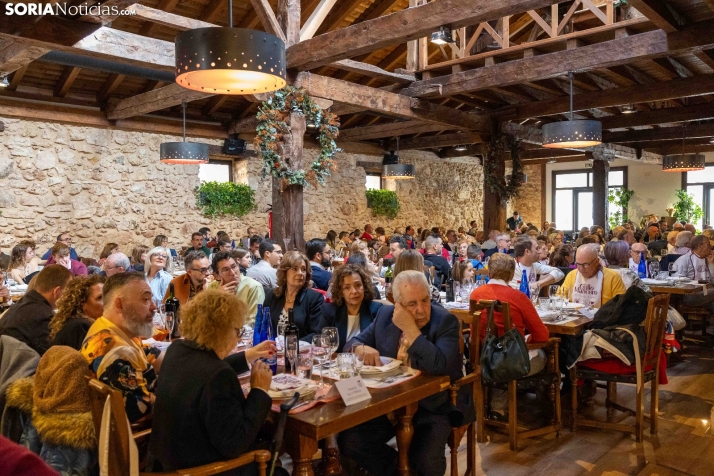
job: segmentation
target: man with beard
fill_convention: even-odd
[[[157,308],[152,299],[152,292],[143,273],[131,272],[116,274],[107,279],[103,289],[104,314],[92,324],[82,345],[81,351],[87,360],[91,369],[100,381],[122,392],[129,421],[134,422],[150,413],[154,399],[153,390],[160,362],[161,353],[158,349],[143,346],[141,339],[153,337],[153,317]]]
[[[311,262],[312,274],[312,279],[315,287],[326,292],[333,274],[327,270],[331,265],[332,257],[332,251],[326,241],[321,239],[313,239],[306,243],[306,253],[308,258]]]

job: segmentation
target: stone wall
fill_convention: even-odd
[[[177,137],[1,118],[6,130],[0,134],[0,224],[4,233],[0,238],[0,246],[7,253],[19,239],[34,239],[38,244],[38,252],[45,252],[60,232],[71,231],[79,255],[96,256],[106,242],[117,242],[127,254],[135,244],[150,244],[156,234],[168,235],[172,247],[187,244],[191,232],[208,225],[214,232],[222,228],[238,238],[250,224],[262,232],[267,231],[267,208],[271,201],[270,181],[260,179],[261,161],[254,159],[234,162],[234,180],[248,183],[256,192],[258,211],[240,219],[211,219],[204,217],[196,207],[193,191],[198,184],[198,166],[178,166],[158,163],[160,142],[181,140]],[[370,161],[379,166],[382,157],[343,153],[338,156],[338,169],[325,187],[305,189],[305,238],[324,236],[330,228],[338,231],[364,227],[365,222],[390,230],[399,225],[465,227],[472,218],[482,223],[483,171],[475,158],[441,159],[430,152],[410,151],[401,153],[402,161],[416,164],[417,179],[388,184],[398,192],[402,209],[397,219],[374,218],[366,206],[364,169],[356,166],[357,161]],[[308,160],[317,153],[313,150],[306,150]],[[208,143],[219,144],[214,140],[204,140]]]
[[[529,222],[532,223],[540,229],[545,218],[541,213],[542,175],[542,165],[528,165],[524,167],[524,172],[528,178],[528,182],[522,186],[518,197],[512,200],[508,208],[509,217],[513,211],[518,211],[525,223]]]

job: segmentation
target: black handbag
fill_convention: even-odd
[[[489,384],[506,382],[524,377],[530,373],[530,361],[526,343],[524,338],[514,326],[509,330],[505,331],[501,337],[490,333],[494,318],[494,308],[501,303],[495,300],[488,311],[488,319],[486,327],[486,334],[481,350],[480,361],[483,382]]]

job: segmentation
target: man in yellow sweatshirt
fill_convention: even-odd
[[[564,280],[562,287],[569,290],[571,301],[599,308],[615,296],[625,293],[626,289],[619,273],[601,266],[597,251],[593,246],[583,245],[578,248],[576,254],[576,261],[577,271],[569,273]]]

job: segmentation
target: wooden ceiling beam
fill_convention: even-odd
[[[269,0],[250,0],[256,14],[260,20],[261,23],[266,32],[278,37],[286,43],[286,35],[279,23],[274,11],[268,1]]]
[[[502,0],[495,2],[488,0],[437,0],[421,6],[410,8],[344,28],[317,36],[287,49],[287,66],[304,70],[309,70],[336,61],[353,57],[392,45],[399,44],[426,36],[443,25],[448,25],[453,29],[522,12],[526,10],[549,6],[559,0]]]
[[[540,149],[534,149],[524,150],[520,152],[520,158],[525,159],[545,159],[563,157],[569,157],[577,155],[582,155],[582,153],[575,151],[566,150],[558,149],[551,149],[544,148]]]
[[[211,23],[215,22],[219,15],[223,10],[226,5],[225,0],[211,0],[202,11],[197,20],[199,20]]]
[[[320,0],[320,2],[307,20],[302,26],[300,32],[300,40],[304,41],[313,37],[318,29],[334,6],[337,0]]]
[[[714,152],[714,144],[704,144],[702,145],[686,144],[683,147],[682,144],[674,145],[668,147],[659,147],[652,149],[660,154],[665,155],[677,155],[682,154],[701,153]]]
[[[341,70],[355,73],[370,77],[398,83],[409,84],[417,80],[413,74],[401,74],[389,72],[371,64],[346,59],[330,64],[330,66]]]
[[[341,0],[337,9],[332,9],[330,13],[321,24],[316,33],[317,35],[321,35],[340,26],[340,25],[352,12],[362,0]]]
[[[355,22],[355,24],[375,19],[380,17],[396,5],[400,0],[382,0],[373,8],[365,15],[360,16]]]
[[[29,66],[30,65],[25,65],[11,74],[9,87],[6,87],[7,91],[16,91]]]
[[[215,27],[219,25],[203,21],[189,18],[158,9],[148,7],[140,4],[136,4],[131,7],[135,12],[137,17],[147,21],[144,26],[162,25],[182,31],[198,28]]]
[[[425,136],[414,138],[408,138],[400,140],[400,150],[436,149],[435,148],[451,147],[459,145],[469,145],[484,142],[484,135],[480,133],[466,132],[468,133],[461,133],[445,134],[433,136]]]
[[[125,119],[131,117],[143,115],[180,104],[184,101],[188,102],[212,96],[211,94],[189,90],[182,87],[175,83],[170,85],[148,92],[127,98],[110,104],[107,108],[107,118],[111,120]]]
[[[602,118],[601,119],[603,130],[612,129],[620,129],[636,127],[702,120],[714,119],[714,105],[707,103],[697,105],[684,107],[674,107],[638,112],[631,114],[623,114]]]
[[[618,106],[656,101],[661,101],[684,97],[688,97],[714,93],[714,81],[710,75],[702,75],[689,78],[680,78],[669,81],[647,85],[637,85],[600,91],[577,94],[573,96],[573,111],[579,111],[597,108]],[[569,97],[560,97],[544,101],[533,102],[528,104],[505,108],[494,113],[494,116],[522,121],[528,118],[565,113],[569,111],[570,101]]]
[[[362,141],[393,137],[419,133],[436,132],[444,130],[445,126],[438,124],[431,124],[413,120],[411,121],[403,121],[377,125],[373,126],[359,127],[349,129],[341,130],[339,140],[352,141]]]
[[[12,35],[8,35],[0,40],[0,75],[6,75],[27,66],[31,63],[51,50],[52,49],[23,44],[13,39]]]
[[[211,98],[206,105],[202,108],[202,114],[206,116],[212,116],[225,102],[229,97],[228,95],[218,95]]]
[[[686,19],[674,8],[668,0],[628,0],[628,4],[632,6],[640,12],[659,28],[668,33],[674,32],[682,29],[687,23]]]
[[[97,102],[105,102],[109,97],[119,86],[125,77],[126,76],[121,74],[110,73],[97,94]]]
[[[160,1],[156,8],[157,11],[161,11],[165,13],[169,13],[174,10],[174,9],[178,3],[178,0],[160,0]],[[142,26],[139,32],[140,35],[150,37],[156,26],[158,22],[154,22],[150,20],[146,22]],[[135,4],[130,7],[131,11],[133,9],[138,17],[137,7],[147,8],[140,4]]]
[[[480,68],[417,82],[401,92],[414,97],[434,97],[484,89],[561,76],[567,71],[585,71],[625,64],[635,60],[689,53],[700,50],[714,48],[714,20],[693,24],[685,30],[667,34],[662,29],[576,48],[498,64],[485,68]]]
[[[490,133],[490,121],[485,114],[473,114],[415,99],[382,90],[308,73],[300,73],[294,84],[297,87],[304,87],[308,94],[333,100],[337,102],[361,106],[367,109],[406,119],[418,119],[428,122],[434,122],[453,127],[461,127],[476,131]]]
[[[53,95],[56,97],[65,97],[81,70],[79,67],[75,67],[65,66],[61,75],[58,81],[55,85],[53,91]]]

